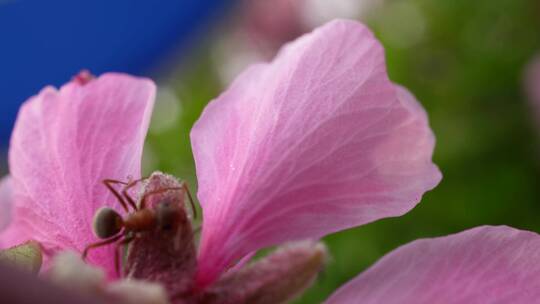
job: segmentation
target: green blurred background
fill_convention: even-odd
[[[407,87],[417,96],[429,113],[430,121],[437,138],[434,160],[445,176],[440,186],[425,195],[422,201],[413,211],[402,217],[383,220],[328,236],[325,240],[331,251],[332,259],[318,281],[297,303],[318,303],[341,285],[368,267],[387,252],[418,238],[446,235],[479,225],[505,225],[540,232],[540,154],[538,134],[523,87],[524,68],[536,52],[540,52],[540,2],[536,0],[412,0],[408,1],[381,1],[356,15],[373,29],[386,48],[389,74],[392,80]],[[158,101],[145,151],[145,173],[159,169],[187,179],[194,189],[196,182],[189,138],[190,129],[207,102],[218,95],[226,85],[219,72],[226,65],[227,55],[215,55],[222,48],[222,41],[235,37],[243,12],[237,12],[210,36],[205,38],[187,61],[159,79]],[[278,14],[280,11],[266,10],[266,14]],[[235,50],[233,56],[242,52]]]

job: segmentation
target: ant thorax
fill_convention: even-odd
[[[182,183],[174,177],[160,172],[155,172],[142,183],[139,199],[150,193],[147,197],[144,208],[152,210],[156,215],[156,224],[153,229],[139,233],[129,245],[126,260],[124,266],[124,274],[129,278],[143,279],[161,283],[170,291],[180,294],[190,289],[193,276],[196,270],[196,253],[192,223],[192,217],[185,205],[186,192],[182,190]],[[179,189],[181,190],[160,192],[163,189],[172,189]],[[171,269],[175,269],[176,273],[170,274]],[[168,273],[171,275],[163,276],[162,273]]]

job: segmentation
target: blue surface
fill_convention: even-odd
[[[6,146],[19,105],[30,96],[34,95],[44,86],[50,84],[58,86],[66,82],[81,69],[86,68],[97,74],[107,71],[120,71],[146,76],[150,68],[172,51],[182,50],[195,35],[200,34],[204,26],[219,18],[232,1],[222,0],[159,0],[149,1],[127,0],[93,0],[89,1],[59,0],[54,1],[44,0],[27,1],[23,0],[0,0],[0,146]]]

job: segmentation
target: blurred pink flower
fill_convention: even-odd
[[[244,10],[240,13],[241,22],[239,30],[243,31],[251,43],[251,47],[255,47],[269,58],[273,57],[275,53],[283,44],[296,38],[310,29],[303,24],[303,20],[300,18],[305,0],[276,0],[272,1],[258,0],[248,0],[240,7]]]
[[[334,19],[343,18],[358,19],[362,20],[368,17],[376,8],[382,4],[383,0],[334,0],[330,1],[324,0],[275,0],[271,1],[259,0],[244,0],[239,2],[239,9],[235,14],[233,29],[229,34],[220,39],[217,47],[213,48],[217,71],[224,84],[228,84],[242,71],[251,64],[264,60],[268,60],[274,57],[279,49],[286,43],[291,41],[303,34]]]
[[[331,1],[321,0],[276,0],[272,1],[258,0],[246,0],[241,2],[237,32],[246,36],[249,48],[258,50],[264,57],[272,58],[279,49],[286,43],[295,39],[305,33],[332,20],[340,18],[366,18],[369,13],[382,4],[383,0],[335,0]]]
[[[216,68],[223,83],[228,85],[238,74],[251,64],[273,58],[282,45],[298,37],[310,29],[302,23],[301,14],[306,0],[276,0],[272,1],[258,0],[244,0],[239,2],[239,10],[232,26],[233,30],[228,32],[222,39],[218,40],[217,46],[213,48],[214,56],[217,61]]]
[[[532,108],[535,121],[538,127],[540,128],[540,55],[537,55],[526,68],[525,81],[525,89]]]
[[[15,245],[30,239],[40,242],[44,249],[47,260],[56,251],[68,249],[82,251],[85,246],[95,241],[91,223],[95,211],[105,204],[117,209],[117,203],[101,182],[105,178],[124,178],[128,176],[139,177],[143,144],[148,126],[154,100],[155,86],[151,80],[111,73],[92,80],[84,72],[60,89],[47,87],[24,103],[20,110],[13,132],[9,149],[9,162],[11,189],[4,190],[3,182],[0,193],[3,200],[5,193],[10,193],[13,206],[13,220],[1,237],[3,246]],[[98,248],[89,257],[89,261],[109,271],[109,275],[114,276],[114,246]]]

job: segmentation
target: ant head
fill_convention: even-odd
[[[162,230],[172,230],[176,228],[181,220],[182,216],[182,210],[175,204],[166,200],[159,203],[156,208],[156,216],[158,227]]]
[[[98,238],[105,239],[115,235],[119,233],[122,228],[123,224],[123,220],[121,216],[117,212],[111,208],[107,207],[102,207],[96,211],[93,221],[93,229],[94,233]]]

